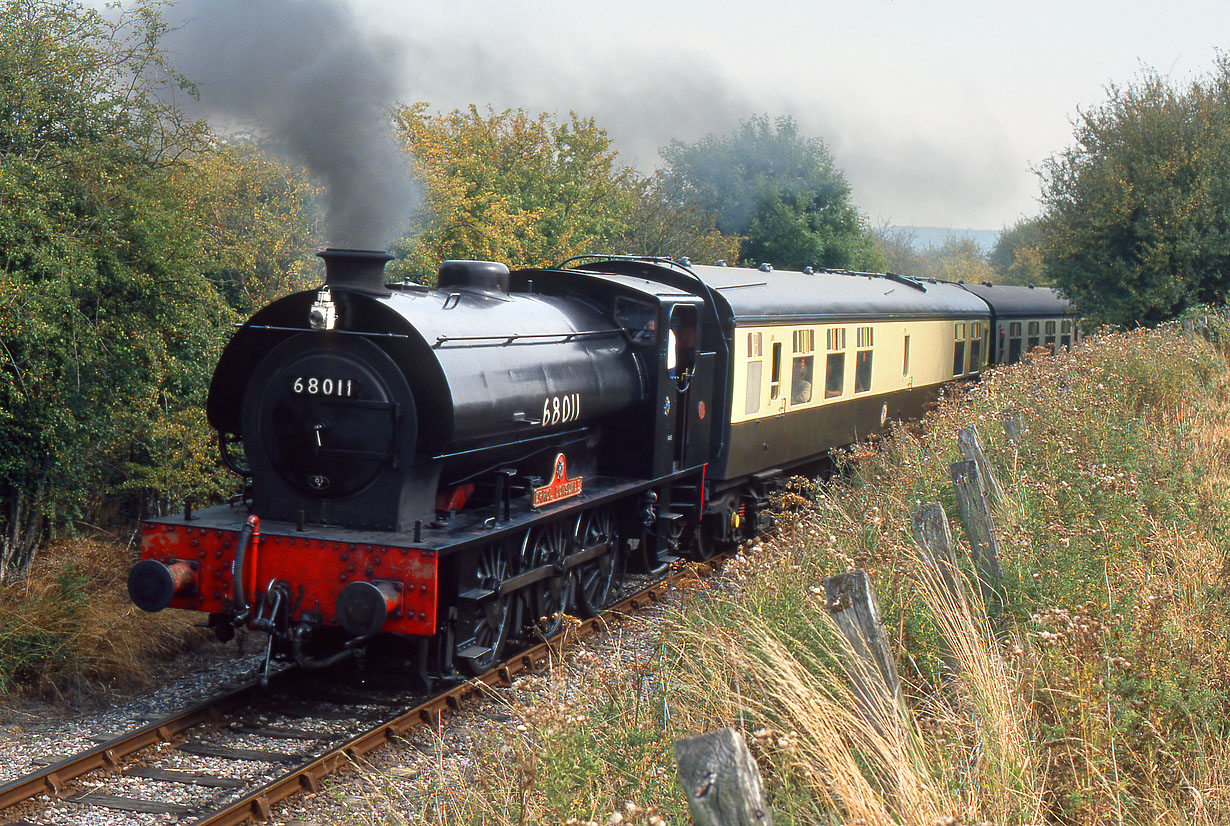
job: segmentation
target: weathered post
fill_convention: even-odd
[[[895,664],[880,617],[878,604],[865,571],[852,571],[827,578],[824,583],[827,609],[836,626],[846,639],[853,654],[862,663],[849,663],[847,670],[864,718],[878,729],[883,730],[884,709],[895,708],[899,698],[899,681]]]
[[[976,462],[979,470],[979,478],[983,492],[993,505],[1000,505],[1004,499],[1002,490],[992,472],[991,467],[976,429],[973,425],[959,430],[958,435],[958,447],[965,460]]]
[[[939,503],[926,503],[911,514],[911,531],[919,550],[919,556],[923,565],[935,572],[941,585],[948,593],[954,605],[964,612],[969,613],[967,597],[963,578],[959,572],[956,550],[945,511]],[[959,660],[949,648],[942,656],[950,672],[957,673],[960,669]]]
[[[979,588],[989,616],[996,617],[1001,604],[1000,585],[1003,577],[990,509],[978,480],[978,464],[972,461],[964,461],[951,464],[950,472],[964,528],[971,547],[971,552],[979,582]]]
[[[693,819],[698,826],[772,826],[773,820],[766,798],[760,773],[744,739],[737,731],[730,727],[680,740],[675,743],[678,778],[685,792]]]
[[[920,550],[920,558],[924,564],[937,571],[946,589],[958,605],[966,602],[965,590],[958,578],[958,562],[949,524],[943,507],[937,503],[927,503],[915,510],[911,517],[911,532]]]

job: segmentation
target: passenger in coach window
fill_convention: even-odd
[[[802,357],[794,359],[794,373],[791,386],[791,404],[801,404],[810,402],[812,397],[811,368],[812,357]]]

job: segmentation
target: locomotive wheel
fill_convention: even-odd
[[[599,509],[588,512],[581,517],[577,533],[581,548],[591,547],[596,544],[607,543],[608,549],[607,553],[576,568],[576,601],[579,611],[586,616],[593,616],[608,607],[616,596],[623,581],[626,565],[626,560],[611,509]]]
[[[560,577],[552,577],[529,586],[527,595],[528,625],[533,628],[536,635],[549,639],[562,629],[564,613],[571,604],[575,581],[570,573]],[[557,523],[534,529],[529,536],[523,558],[528,560],[527,570],[546,565],[561,566],[569,549],[569,534],[561,521]]]
[[[511,615],[511,600],[498,594],[480,601],[459,604],[459,613],[456,629],[455,660],[460,666],[477,675],[491,668],[500,657],[507,639]],[[505,548],[499,545],[489,545],[480,552],[474,569],[465,579],[460,591],[464,592],[471,589],[497,591],[501,583],[514,575],[513,565]],[[472,656],[462,653],[476,649],[480,652]]]
[[[689,544],[690,555],[699,561],[706,561],[712,558],[717,550],[717,544],[702,524],[688,528],[692,533],[692,540]]]

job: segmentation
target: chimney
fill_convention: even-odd
[[[378,297],[387,297],[392,294],[385,282],[384,267],[394,257],[382,250],[368,250],[329,248],[316,254],[325,261],[326,273],[325,284],[332,289],[343,289]]]

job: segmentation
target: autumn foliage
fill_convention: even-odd
[[[477,106],[435,114],[422,102],[400,107],[395,113],[397,130],[425,186],[425,204],[417,226],[394,248],[399,257],[393,268],[433,277],[441,261],[452,259],[498,260],[512,266],[547,266],[577,255],[605,252],[690,257],[697,261],[737,260],[740,239],[717,232],[712,214],[675,199],[660,178],[645,178],[622,164],[605,131],[592,120],[573,113],[562,122],[547,114],[532,116],[522,110],[482,111]]]

